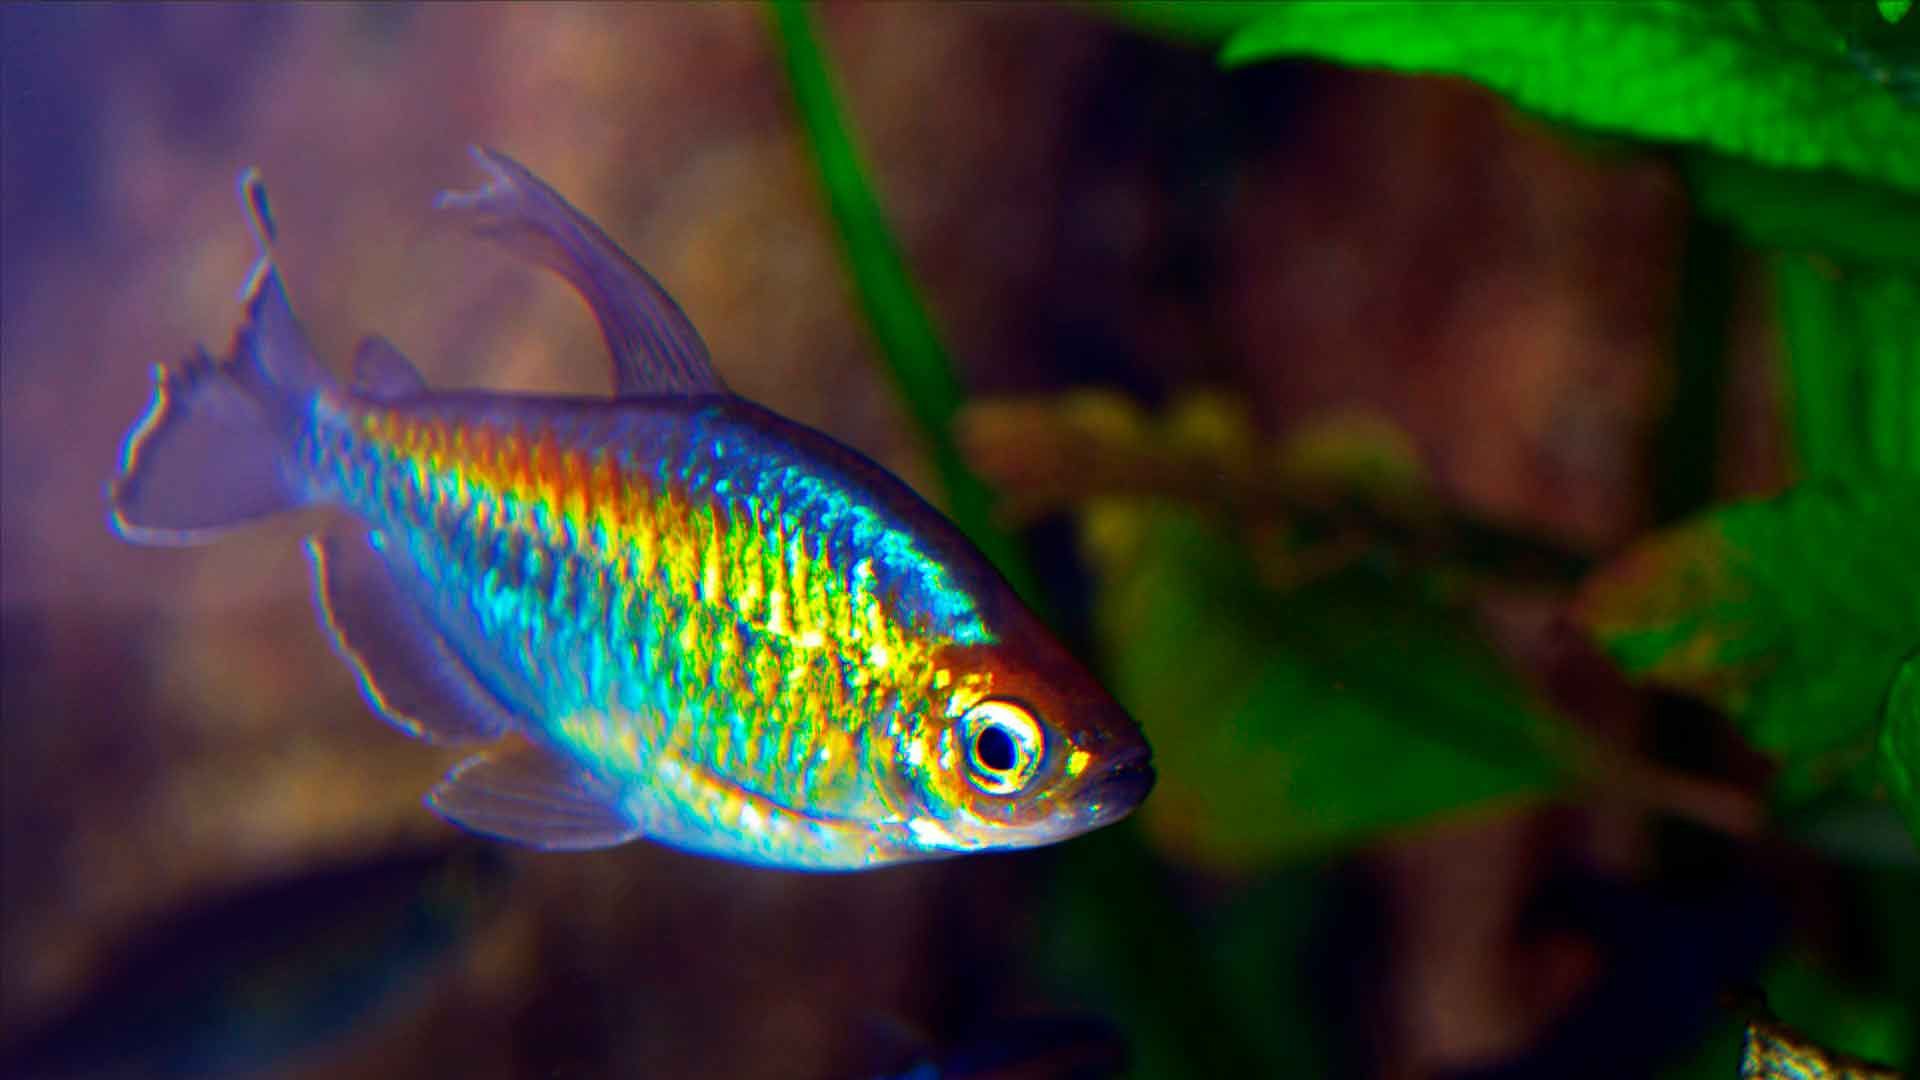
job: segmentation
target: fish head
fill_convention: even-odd
[[[1125,818],[1147,795],[1154,782],[1150,748],[1140,728],[1112,696],[1030,615],[1023,611],[989,643],[946,647],[936,665],[943,685],[930,718],[915,730],[901,758],[909,784],[908,803],[919,811],[906,822],[915,843],[926,850],[953,851],[1031,847],[1057,842]]]

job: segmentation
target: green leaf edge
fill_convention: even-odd
[[[1882,771],[1892,800],[1901,811],[1916,845],[1920,848],[1920,648],[1904,661],[1888,691],[1879,744]]]
[[[1277,5],[1274,13],[1231,34],[1217,55],[1222,66],[1231,68],[1287,57],[1310,57],[1357,67],[1371,67],[1411,74],[1456,76],[1485,86],[1535,114],[1595,131],[1633,135],[1650,142],[1682,146],[1703,146],[1730,156],[1789,171],[1835,171],[1912,194],[1920,194],[1920,111],[1909,110],[1891,93],[1862,77],[1862,94],[1882,93],[1890,117],[1905,118],[1912,137],[1908,154],[1876,163],[1859,160],[1852,150],[1835,155],[1831,149],[1799,159],[1781,153],[1761,154],[1716,128],[1692,133],[1638,127],[1624,120],[1597,119],[1579,114],[1578,108],[1559,103],[1540,103],[1485,79],[1464,64],[1406,59],[1286,37],[1297,28],[1290,22],[1298,12],[1336,8],[1341,5],[1286,3]],[[1437,3],[1404,5],[1420,22],[1408,22],[1409,34],[1431,28]],[[1884,134],[1881,142],[1900,142],[1898,130]],[[1557,62],[1565,58],[1548,56],[1545,62]],[[1633,10],[1622,0],[1621,10]],[[1790,46],[1801,52],[1805,46]]]

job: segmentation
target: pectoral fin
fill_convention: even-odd
[[[708,348],[683,311],[662,286],[628,256],[589,219],[527,169],[501,153],[474,146],[472,156],[489,177],[486,185],[472,192],[442,192],[434,206],[460,213],[473,220],[475,230],[560,274],[582,294],[600,324],[611,355],[616,392],[620,396],[663,394],[721,394],[727,390],[712,369]]]
[[[462,828],[547,850],[582,850],[616,845],[641,835],[639,825],[620,809],[617,797],[591,775],[547,749],[518,741],[476,756],[456,767],[428,797],[430,807]]]
[[[368,702],[390,723],[413,736],[445,744],[495,739],[517,725],[512,715],[482,683],[401,584],[384,554],[376,547],[380,535],[364,528],[343,526],[309,538],[308,551],[313,564],[320,607],[337,652],[353,666]]]

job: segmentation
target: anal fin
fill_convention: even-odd
[[[390,723],[411,735],[443,744],[492,740],[517,726],[512,714],[480,681],[397,579],[395,570],[376,546],[377,534],[364,528],[341,526],[309,538],[308,545],[321,611],[337,652],[353,666],[368,702]]]
[[[517,740],[467,760],[455,768],[428,797],[428,804],[443,817],[468,830],[548,850],[580,850],[613,846],[639,836],[642,828],[619,808],[617,799],[590,775],[549,750]]]

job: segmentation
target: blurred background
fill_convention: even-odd
[[[0,1036],[45,1071],[312,1076],[866,1076],[930,1065],[933,1075],[1734,1076],[1738,1023],[1719,995],[1754,982],[1891,1057],[1911,1053],[1917,994],[1888,980],[1917,935],[1884,936],[1920,880],[1911,855],[1837,869],[1759,831],[1764,767],[1712,713],[1630,691],[1560,615],[1570,574],[1624,544],[1660,514],[1650,444],[1670,402],[1682,260],[1696,229],[1679,176],[1662,160],[1565,140],[1468,84],[1282,63],[1223,73],[1208,51],[1078,6],[830,4],[815,19],[855,142],[970,401],[961,441],[1021,541],[1054,621],[1140,717],[1160,757],[1161,787],[1132,821],[1057,848],[835,877],[766,872],[641,844],[555,857],[461,842],[419,800],[454,758],[381,725],[322,636],[299,543],[313,519],[276,521],[203,549],[136,549],[107,531],[104,489],[158,362],[228,339],[252,252],[233,178],[257,164],[272,191],[287,287],[320,350],[338,365],[363,332],[387,334],[440,387],[602,393],[600,337],[576,296],[430,214],[433,192],[476,182],[466,145],[498,146],[548,179],[644,263],[689,311],[732,388],[866,452],[940,503],[936,475],[860,311],[766,12],[748,5],[2,7],[0,377],[0,736]],[[1720,422],[1688,449],[1704,496],[1776,490],[1785,480],[1765,289],[1738,265]]]

